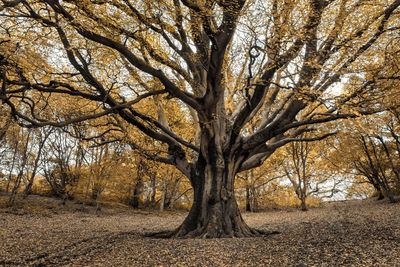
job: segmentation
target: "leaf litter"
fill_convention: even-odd
[[[83,212],[71,209],[56,210],[52,207],[51,212],[27,213],[10,212],[3,209],[0,213],[0,265],[9,266],[156,266],[273,266],[326,266],[339,265],[343,266],[364,265],[394,266],[400,264],[400,203],[390,204],[384,201],[364,200],[329,203],[320,208],[312,209],[306,212],[298,211],[273,211],[243,214],[245,220],[250,226],[266,231],[279,231],[280,234],[251,238],[195,239],[157,239],[144,237],[144,233],[170,230],[178,227],[187,214],[183,212],[135,212],[124,209],[104,209],[96,215],[89,211]]]

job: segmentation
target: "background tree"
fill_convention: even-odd
[[[375,124],[375,128],[371,125],[369,128],[368,133],[362,133],[357,137],[355,141],[358,144],[360,153],[353,161],[354,167],[357,173],[367,179],[370,184],[374,187],[378,195],[378,200],[387,197],[391,202],[395,202],[394,196],[399,193],[400,183],[400,178],[399,171],[400,171],[398,134],[396,133],[395,126],[398,122],[393,117],[393,113],[388,113],[386,118],[382,116],[378,119],[370,124]]]
[[[35,127],[47,125],[62,126],[113,114],[152,139],[158,146],[158,151],[140,150],[147,158],[175,166],[189,179],[194,191],[193,205],[183,224],[169,235],[212,237],[258,235],[257,231],[248,227],[241,217],[234,195],[234,183],[236,174],[259,166],[280,147],[292,141],[310,141],[322,139],[332,133],[318,131],[313,125],[375,112],[365,103],[375,99],[369,96],[385,93],[373,86],[377,82],[373,79],[360,79],[345,91],[337,89],[337,84],[355,72],[360,76],[368,70],[363,64],[379,58],[369,50],[391,41],[397,29],[397,12],[400,0],[367,2],[342,0],[330,1],[313,0],[305,1],[210,0],[200,1],[181,0],[159,1],[67,1],[47,0],[43,1],[21,0],[11,2],[2,0],[1,13],[1,33],[14,48],[15,53],[3,58],[12,69],[1,70],[1,100],[9,106],[21,125]],[[144,106],[138,103],[155,96],[163,96],[160,101]],[[70,98],[69,104],[59,108],[54,104],[59,97]],[[40,116],[45,109],[54,109],[57,116],[49,118]],[[191,139],[179,134],[178,128],[190,131]],[[306,132],[314,132],[314,136],[306,139],[299,137]],[[176,112],[170,117],[164,111],[173,108]],[[256,121],[256,132],[248,133],[249,126],[253,127]],[[174,119],[179,117],[184,119],[173,125]]]
[[[323,142],[306,142],[301,141],[297,142],[294,142],[287,146],[282,161],[282,171],[286,176],[300,201],[301,210],[306,211],[307,209],[307,198],[314,195],[323,198],[332,197],[335,193],[342,180],[334,175],[330,169],[329,163],[325,159],[327,156],[328,151]]]
[[[23,191],[24,197],[26,197],[30,194],[32,193],[32,188],[37,174],[40,166],[44,164],[40,164],[42,159],[42,151],[44,147],[46,142],[52,131],[52,129],[48,127],[43,127],[36,131],[34,135],[35,137],[33,142],[36,142],[33,144],[31,144],[31,146],[35,146],[36,150],[34,154],[33,162],[31,163],[32,167],[31,171],[30,169],[29,177],[27,177],[27,183]]]
[[[18,191],[23,181],[28,175],[29,160],[31,159],[31,150],[30,146],[32,143],[32,131],[20,127],[16,127],[18,131],[13,133],[11,146],[13,153],[11,164],[11,168],[9,171],[8,180],[6,189],[6,193],[10,191],[8,206],[12,206],[13,205]]]
[[[277,182],[285,176],[278,173],[277,166],[276,157],[272,158],[274,159],[268,158],[270,159],[258,168],[252,169],[241,173],[237,175],[237,180],[235,186],[236,191],[235,192],[237,197],[243,202],[244,198],[245,206],[245,210],[248,211],[255,212],[265,208],[262,202],[262,198],[266,195],[270,195],[269,188],[273,182]]]
[[[47,159],[43,167],[43,174],[51,189],[53,196],[60,197],[65,200],[72,197],[72,186],[78,182],[80,175],[77,168],[79,163],[80,156],[78,152],[79,140],[69,138],[69,135],[61,129],[55,129],[51,134],[46,145],[43,150],[43,156]]]

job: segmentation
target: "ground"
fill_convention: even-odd
[[[104,208],[96,215],[89,206],[82,211],[77,204],[65,206],[50,200],[39,207],[34,205],[18,209],[0,209],[0,266],[30,265],[43,266],[81,266],[220,266],[341,266],[345,265],[368,266],[397,266],[400,262],[400,204],[391,204],[384,201],[369,200],[331,203],[305,212],[294,210],[243,214],[245,220],[250,226],[267,231],[277,231],[281,233],[257,238],[225,239],[157,239],[144,237],[145,233],[174,229],[181,223],[187,213],[181,212],[135,212],[124,209]]]

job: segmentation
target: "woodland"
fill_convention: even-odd
[[[138,212],[178,212],[169,228],[158,227],[154,237],[183,238],[261,237],[276,232],[262,223],[246,223],[246,218],[269,221],[256,212],[297,208],[301,219],[329,201],[368,199],[368,209],[397,209],[400,189],[400,0],[135,0],[0,0],[0,211],[17,209],[38,195],[55,198],[62,205],[77,205],[82,212],[88,207],[97,215],[110,206],[127,207]],[[298,228],[306,231],[320,225],[311,220]],[[297,226],[276,227],[288,236]],[[345,224],[330,227],[323,225],[341,232]]]

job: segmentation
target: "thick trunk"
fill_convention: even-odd
[[[182,225],[172,234],[177,237],[194,237],[209,238],[232,237],[247,237],[260,235],[260,232],[247,226],[242,217],[233,194],[222,197],[220,199],[204,201],[195,201],[187,217]],[[200,194],[203,192],[199,192],[196,194]]]
[[[232,168],[233,164],[227,164],[227,167],[222,170],[215,165],[206,165],[198,171],[196,176],[191,178],[194,191],[194,200],[190,212],[180,227],[171,232],[161,234],[161,236],[168,237],[190,237],[209,238],[232,237],[248,237],[261,235],[262,232],[250,228],[244,221],[238,208],[234,194],[233,185],[234,173]]]

